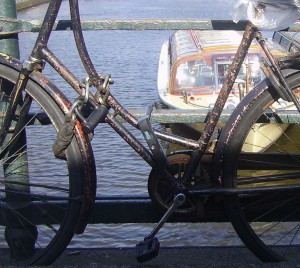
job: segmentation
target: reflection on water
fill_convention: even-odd
[[[157,236],[160,240],[161,246],[229,246],[241,245],[241,241],[229,223],[188,223],[175,223],[177,224],[167,223],[163,227]],[[133,247],[152,231],[154,224],[143,224],[141,229],[141,224],[100,224],[96,225],[89,225],[86,232],[80,236],[74,237],[69,247],[75,247],[79,245],[82,247]],[[112,229],[116,233],[112,237]]]

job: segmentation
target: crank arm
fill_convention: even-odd
[[[174,198],[174,202],[173,203],[161,219],[157,224],[149,235],[144,238],[146,239],[150,239],[154,237],[166,222],[175,211],[178,207],[184,204],[186,198],[184,194],[179,194]]]
[[[186,198],[184,194],[178,194],[174,199],[173,203],[158,223],[151,232],[151,233],[144,238],[144,241],[141,242],[136,245],[136,257],[139,263],[140,262],[144,262],[149,260],[157,256],[159,251],[160,244],[158,240],[155,236],[165,223],[175,211],[175,210],[185,202]]]

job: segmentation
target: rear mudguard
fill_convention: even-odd
[[[267,91],[273,96],[279,97],[279,96],[275,89],[269,80],[267,78],[262,81],[253,89],[252,89],[238,105],[231,115],[225,126],[222,130],[221,134],[218,140],[217,147],[214,156],[214,169],[215,173],[213,182],[217,184],[223,184],[222,178],[223,160],[223,156],[226,151],[228,146],[228,141],[231,140],[231,136],[234,131],[236,127],[236,123],[238,122],[245,112],[252,104],[258,98]],[[287,78],[294,75],[299,72],[299,70],[287,69],[283,71],[283,75]]]
[[[78,143],[81,149],[81,152],[85,167],[84,182],[84,191],[82,201],[82,206],[80,215],[75,229],[75,233],[79,234],[83,232],[88,222],[87,221],[94,204],[95,200],[96,190],[96,171],[94,157],[91,144],[89,139],[82,129],[82,126],[78,120],[75,127],[74,133]],[[70,102],[58,88],[52,83],[51,83],[42,73],[33,71],[30,76],[30,79],[40,86],[42,91],[43,90],[55,101],[62,111],[66,114],[70,108],[72,104]],[[20,72],[22,66],[22,62],[0,52],[0,64],[2,64],[12,68]]]
[[[221,134],[219,137],[216,150],[214,156],[214,176],[213,183],[217,185],[223,184],[222,178],[223,160],[223,156],[226,151],[228,146],[228,142],[231,138],[231,136],[235,129],[237,121],[241,118],[245,112],[252,104],[258,98],[267,91],[273,96],[280,98],[274,87],[269,80],[266,78],[260,82],[254,89],[252,89],[238,105],[231,115],[225,126],[222,130]],[[283,71],[285,78],[295,75],[300,72],[299,70],[287,69]]]
[[[265,79],[246,95],[244,99],[240,102],[229,118],[220,135],[217,143],[217,147],[215,151],[214,158],[214,179],[213,183],[216,185],[223,185],[222,177],[223,161],[223,156],[224,152],[226,152],[228,144],[228,140],[231,140],[231,135],[234,131],[236,127],[236,122],[240,119],[247,107],[251,106],[251,105],[261,94],[267,90],[269,90],[272,86],[269,81],[270,80]]]

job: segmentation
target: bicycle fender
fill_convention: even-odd
[[[223,158],[223,154],[226,150],[228,142],[231,138],[231,134],[236,127],[236,123],[243,113],[244,110],[251,105],[256,98],[257,98],[267,90],[269,90],[272,86],[268,79],[265,79],[262,81],[244,97],[230,116],[226,124],[222,130],[217,143],[217,147],[215,151],[214,158],[214,172],[213,183],[216,185],[222,185],[222,174]]]
[[[81,152],[85,167],[84,181],[83,183],[84,187],[84,191],[81,199],[82,205],[80,216],[79,216],[76,227],[74,231],[77,234],[82,234],[85,228],[88,223],[88,219],[95,202],[96,190],[96,171],[94,157],[91,144],[89,138],[84,132],[81,124],[77,119],[74,131],[74,136],[81,148]],[[49,80],[43,74],[39,72],[33,71],[30,75],[30,79],[41,87],[57,104],[65,115],[68,112],[72,105],[66,96]],[[0,63],[18,71],[20,71],[22,67],[22,62],[6,54],[0,53]]]

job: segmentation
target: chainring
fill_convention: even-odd
[[[209,186],[211,179],[212,175],[212,171],[209,165],[201,163],[192,178],[188,181],[184,181],[184,172],[186,167],[189,162],[190,158],[190,151],[186,151],[182,152],[177,152],[173,154],[168,156],[169,161],[171,169],[171,174],[176,178],[177,182],[183,185],[187,191],[194,189],[199,188],[199,186]],[[176,194],[175,189],[170,185],[165,177],[156,170],[152,169],[149,175],[148,182],[148,188],[149,196],[156,206],[158,206],[161,210],[165,211],[172,205],[174,198]],[[203,199],[197,198],[196,200],[193,196],[187,195],[185,204],[176,209],[175,213],[179,216],[187,216],[196,215],[198,210],[202,207]]]

